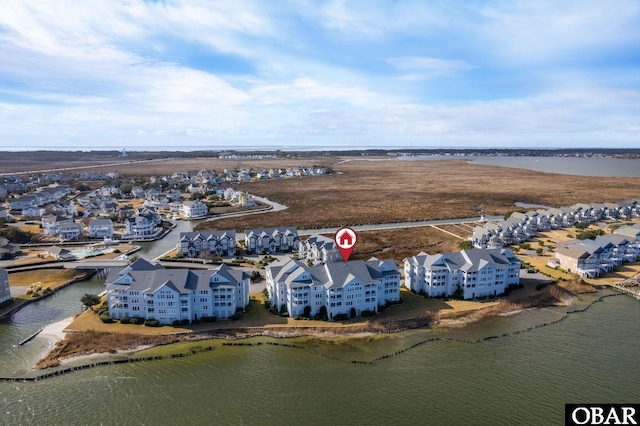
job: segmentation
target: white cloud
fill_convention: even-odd
[[[471,70],[477,68],[461,60],[447,60],[438,58],[424,57],[397,57],[393,58],[387,58],[383,60],[401,71],[407,72],[401,77],[406,80],[419,80],[437,78],[450,76],[459,72]]]

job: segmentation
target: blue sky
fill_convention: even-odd
[[[297,148],[400,147],[640,147],[640,2],[634,0],[586,1],[385,1],[229,0],[204,1],[78,0],[52,1],[2,0],[0,10],[0,149],[221,149],[249,147]]]

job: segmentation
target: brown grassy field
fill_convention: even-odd
[[[598,178],[598,184],[590,177],[564,175],[474,164],[462,160],[416,161],[383,160],[379,161],[355,160],[333,165],[336,174],[329,176],[248,183],[233,185],[238,189],[262,196],[288,206],[287,210],[246,217],[224,219],[199,225],[198,229],[235,229],[241,231],[247,228],[291,225],[300,228],[311,228],[436,219],[476,217],[482,214],[501,215],[514,209],[514,202],[561,206],[582,202],[591,203],[616,201],[638,197],[639,178]]]
[[[50,287],[53,289],[72,280],[77,277],[83,276],[84,273],[79,274],[73,269],[43,269],[41,270],[37,270],[25,272],[18,272],[9,274],[9,282],[11,286],[29,286],[36,283],[40,283],[44,287]]]

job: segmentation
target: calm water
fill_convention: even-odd
[[[86,293],[99,293],[104,290],[104,280],[87,280],[62,289],[53,295],[34,303],[27,305],[9,317],[0,322],[0,375],[8,375],[16,371],[29,368],[38,360],[49,345],[47,340],[38,338],[23,347],[17,347],[20,342],[40,330],[45,326],[71,316],[81,310],[80,298]],[[0,415],[0,424],[4,423]]]
[[[640,160],[626,159],[598,158],[593,158],[581,157],[577,158],[569,157],[477,157],[472,161],[481,164],[527,169],[538,171],[572,175],[587,176],[632,177],[640,177]]]
[[[574,314],[562,322],[522,333],[474,344],[455,342],[430,342],[396,356],[367,365],[345,363],[299,349],[269,346],[243,347],[222,347],[184,359],[101,367],[34,383],[0,383],[1,424],[86,424],[88,412],[93,413],[91,423],[110,424],[427,424],[562,424],[564,403],[572,401],[640,401],[640,364],[637,356],[640,352],[637,324],[640,320],[640,304],[627,296],[617,296],[597,303],[584,313]],[[468,339],[516,329],[533,322],[558,318],[561,312],[547,309],[501,318],[496,318],[458,330],[441,332],[414,330],[369,343],[358,342],[355,348],[345,343],[315,343],[314,349],[347,359],[367,358],[369,351],[384,353],[436,334]]]

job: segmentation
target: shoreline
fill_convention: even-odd
[[[321,340],[338,338],[351,339],[371,337],[376,335],[395,334],[415,329],[426,328],[438,328],[451,329],[462,328],[484,319],[493,318],[508,317],[531,311],[549,307],[562,307],[567,308],[561,319],[566,318],[569,313],[582,312],[598,301],[604,298],[620,294],[613,291],[602,290],[595,293],[582,293],[586,295],[593,295],[593,299],[589,301],[585,307],[574,310],[570,309],[579,294],[567,295],[554,303],[542,303],[538,306],[526,306],[521,308],[494,312],[490,310],[496,306],[489,306],[486,310],[476,309],[463,312],[460,316],[450,317],[445,316],[440,318],[435,314],[427,320],[426,318],[409,318],[400,327],[383,329],[374,327],[368,330],[364,329],[350,331],[340,327],[311,327],[307,328],[301,327],[274,328],[264,327],[258,329],[252,328],[233,328],[185,334],[172,337],[173,341],[166,343],[160,343],[144,344],[105,352],[83,353],[75,355],[58,357],[51,359],[57,364],[42,368],[32,367],[31,371],[51,371],[53,367],[60,367],[78,363],[87,360],[104,359],[108,360],[125,359],[133,359],[139,351],[162,346],[168,346],[178,343],[217,339],[225,341],[230,345],[235,342],[256,337],[262,337],[278,339],[290,339],[308,337]],[[74,319],[72,317],[47,326],[40,335],[49,339],[50,344],[49,348],[38,363],[46,360],[58,342],[63,341],[66,334],[63,329]],[[513,334],[550,324],[546,323],[541,325],[535,324],[525,330],[517,330],[509,334]]]
[[[581,306],[571,309],[572,303],[579,295],[574,295],[561,306],[553,305],[527,308],[505,313],[510,316],[525,312],[539,310],[545,307],[566,307],[567,311],[559,312],[547,321],[532,324],[523,328],[517,328],[504,333],[493,335],[482,335],[476,338],[451,337],[436,335],[431,335],[392,353],[384,354],[368,360],[344,359],[321,351],[294,339],[308,337],[314,340],[335,339],[343,338],[349,340],[365,339],[369,342],[377,336],[381,338],[386,334],[397,334],[403,332],[410,332],[413,328],[387,332],[370,332],[336,333],[331,329],[313,333],[303,333],[294,329],[290,331],[268,329],[233,335],[218,333],[180,336],[173,342],[138,346],[115,351],[75,355],[59,358],[59,363],[55,366],[37,369],[33,366],[28,372],[18,373],[10,377],[0,377],[0,381],[35,381],[89,368],[105,365],[184,357],[214,349],[214,340],[216,346],[254,346],[269,345],[303,349],[315,354],[343,362],[361,364],[368,364],[400,354],[415,347],[431,342],[440,341],[445,342],[452,341],[473,344],[492,339],[511,336],[561,322],[572,314],[584,312],[596,303],[610,297],[623,295],[609,289],[605,289],[601,292],[584,294],[588,296],[593,295]],[[498,314],[489,317],[475,318],[471,315],[466,318],[446,319],[430,324],[428,328],[452,331],[477,322],[481,319],[487,319],[502,316]],[[43,329],[42,337],[49,339],[50,348],[54,347],[61,337],[65,336],[63,325],[74,317],[70,317],[52,324]],[[144,350],[158,349],[162,347],[175,348],[174,352],[170,350],[148,353]],[[260,337],[275,339],[275,341],[261,341]],[[245,341],[256,337],[259,341]],[[204,346],[197,344],[205,341]]]

